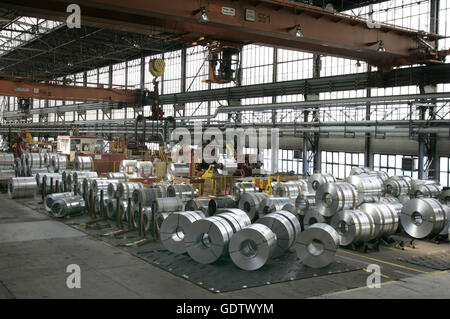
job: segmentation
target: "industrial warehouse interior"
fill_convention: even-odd
[[[182,299],[173,314],[252,314],[249,304],[230,304],[232,300],[266,301],[278,299],[450,299],[450,19],[450,0],[174,0],[170,1],[68,0],[0,0],[0,299]],[[187,305],[189,299],[228,301],[215,309]],[[266,305],[255,312],[276,313],[278,308]]]

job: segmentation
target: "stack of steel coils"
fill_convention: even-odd
[[[152,204],[155,199],[158,198],[166,197],[161,190],[161,188],[138,188],[133,191],[132,199],[133,203],[134,206],[138,206],[139,204],[143,207],[151,207]]]
[[[417,198],[407,201],[403,207],[400,219],[403,228],[407,234],[414,238],[420,239],[440,235],[444,235],[446,230],[448,231],[449,216],[450,212],[448,206],[441,203],[437,200],[433,198]]]
[[[74,164],[75,170],[78,171],[93,171],[94,169],[94,162],[91,156],[77,156],[75,159]]]
[[[316,201],[315,196],[315,194],[314,194],[308,193],[310,194],[302,194],[298,196],[297,197],[295,201],[296,212],[300,215],[304,215],[307,210],[315,206]]]
[[[196,197],[198,197],[198,189],[192,184],[173,184],[175,185],[170,185],[167,189],[167,197],[174,197],[176,196],[180,198],[185,202]]]
[[[43,190],[44,184],[44,180],[46,180],[45,186],[48,189],[51,185],[53,179],[53,187],[55,187],[57,181],[61,186],[62,182],[62,174],[56,173],[37,173],[35,177],[36,182],[38,187],[38,189],[41,193]]]
[[[407,196],[411,193],[411,188],[410,179],[405,178],[404,176],[391,176],[385,183],[385,190],[387,195],[394,196],[394,197]]]
[[[290,181],[286,182],[278,183],[274,186],[272,193],[275,195],[273,196],[282,197],[290,197],[295,198],[299,195],[301,194],[308,193],[308,185],[306,181],[307,180],[298,180],[296,181]]]
[[[347,178],[347,182],[355,187],[358,194],[358,204],[366,202],[377,202],[384,193],[384,185],[381,179],[374,175],[362,174],[357,175],[352,175]]]
[[[116,193],[116,197],[121,197],[119,198],[125,199],[132,198],[132,197],[134,190],[140,189],[144,189],[142,183],[130,182],[120,182],[117,187]]]
[[[120,183],[119,182],[118,180],[104,179],[94,179],[92,183],[91,182],[91,187],[95,195],[100,195],[100,193],[102,190],[105,197],[108,193],[108,188],[111,183],[116,184]]]
[[[72,185],[73,190],[78,192],[76,193],[81,193],[83,192],[82,185],[84,179],[89,178],[98,178],[98,174],[96,172],[82,171],[72,171],[72,173],[67,176],[67,183]]]
[[[51,167],[54,172],[61,172],[67,168],[67,156],[65,155],[60,154],[56,154],[52,156],[51,163]]]
[[[254,182],[240,182],[234,184],[231,190],[231,194],[234,201],[238,202],[240,200],[240,196],[245,193],[255,193],[259,192],[259,188],[257,184]]]
[[[73,197],[75,193],[71,192],[65,192],[63,193],[57,193],[51,194],[46,196],[44,200],[44,209],[49,212],[50,212],[54,201],[58,199],[69,197]]]
[[[304,229],[308,229],[311,225],[318,223],[328,223],[330,219],[330,217],[326,217],[321,214],[319,210],[315,207],[309,207],[305,212],[303,216],[303,227]]]
[[[308,188],[310,193],[314,193],[322,184],[328,183],[332,183],[336,182],[336,178],[333,175],[325,173],[318,173],[311,175],[311,176],[308,181]]]
[[[340,244],[344,246],[359,242],[367,242],[375,237],[375,229],[374,220],[370,214],[364,211],[355,209],[356,210],[349,210],[341,211],[336,214],[331,218],[330,225],[338,232]]]
[[[411,184],[411,196],[417,198],[423,198],[423,197],[427,198],[429,197],[434,198],[438,198],[442,190],[442,186],[436,181],[428,180],[414,180]]]
[[[343,182],[337,182],[335,183],[326,183],[321,185],[316,192],[315,196],[316,198],[316,206],[321,215],[327,217],[331,217],[337,212],[342,210],[351,209],[355,208],[358,202],[358,197],[357,192],[353,185]]]
[[[89,195],[91,189],[92,191],[93,189],[93,183],[98,180],[101,181],[107,181],[108,179],[101,177],[103,178],[87,178],[83,179],[82,184],[82,192],[83,196],[85,196]],[[94,194],[95,196],[95,193]]]
[[[34,177],[16,177],[10,179],[8,185],[8,192],[9,198],[33,198],[36,193],[38,188],[36,180]]]
[[[208,214],[208,211],[209,207],[208,207],[210,200],[209,198],[194,198],[196,199],[192,199],[186,202],[184,210],[187,211],[201,211],[206,214]]]
[[[210,200],[208,204],[208,215],[211,216],[215,215],[218,210],[218,209],[227,208],[234,208],[236,207],[236,203],[232,197],[230,196],[224,196],[226,197],[221,197],[215,198]]]
[[[246,212],[251,220],[255,220],[258,216],[259,205],[261,204],[262,200],[268,197],[269,195],[265,193],[246,193],[241,195],[238,205],[239,209],[240,209]]]
[[[78,195],[74,195],[76,196],[60,198],[55,200],[54,201],[51,208],[51,212],[54,217],[60,218],[71,215],[81,213],[85,208],[85,202],[83,198]]]
[[[120,182],[120,180],[108,180],[109,182],[107,190],[108,196],[112,198],[116,198],[120,196],[117,196],[117,189]]]
[[[108,179],[113,180],[117,180],[121,182],[127,182],[128,180],[128,175],[122,172],[110,172],[104,175]]]
[[[184,204],[182,200],[178,197],[168,197],[164,198],[156,198],[153,202],[152,206],[153,214],[156,215],[159,213],[164,212],[171,212],[182,211],[184,206]]]
[[[360,210],[368,214],[372,217],[373,221],[373,225],[374,231],[372,238],[379,238],[385,236],[389,236],[393,234],[397,231],[399,224],[399,216],[395,206],[390,204],[374,203],[366,203],[360,206]]]
[[[261,217],[273,212],[283,210],[284,207],[289,206],[289,204],[293,205],[295,208],[295,199],[290,197],[274,197],[270,196],[263,199],[259,205],[258,211],[258,215]]]
[[[299,234],[296,243],[296,249],[297,255],[304,265],[314,268],[322,268],[329,265],[335,261],[335,255],[339,245],[339,236],[335,229],[328,224],[320,223],[316,223]]]

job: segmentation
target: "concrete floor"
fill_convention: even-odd
[[[0,194],[0,298],[187,298],[306,298],[310,297],[329,298],[450,298],[450,274],[395,261],[400,253],[406,256],[423,251],[434,251],[445,248],[450,249],[450,244],[436,245],[424,242],[418,245],[418,250],[408,250],[404,252],[393,248],[384,247],[380,252],[365,254],[344,250],[338,251],[337,260],[365,267],[369,264],[376,263],[381,266],[383,276],[381,289],[369,289],[365,287],[368,274],[363,270],[293,281],[231,292],[215,294],[160,269],[120,249],[97,239],[25,206],[19,202],[7,199],[6,195]],[[67,274],[66,267],[70,264],[78,264],[81,268],[81,289],[69,289],[66,285]]]

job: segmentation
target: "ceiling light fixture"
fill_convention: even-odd
[[[381,39],[379,42],[379,46],[377,50],[377,51],[381,52],[385,52],[386,50],[384,46],[384,43]]]
[[[201,8],[196,10],[191,13],[194,15],[198,15],[196,14],[201,13],[199,21],[201,23],[207,23],[209,20],[207,13],[207,11],[205,7],[201,7]]]
[[[303,36],[302,30],[300,25],[297,25],[296,27],[296,31],[295,36],[298,38],[304,37]]]

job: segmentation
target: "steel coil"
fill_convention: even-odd
[[[320,213],[315,207],[309,208],[311,209],[306,210],[303,219],[303,227],[304,229],[308,229],[311,225],[318,223],[327,223],[328,219],[321,214]]]
[[[35,178],[31,177],[14,177],[9,180],[8,187],[8,194],[9,198],[13,199],[18,198],[33,198],[37,191],[37,183]]]
[[[234,234],[229,243],[229,251],[231,259],[236,266],[244,270],[251,271],[256,270],[264,266],[271,256],[276,246],[277,239],[274,233],[266,226],[262,224],[254,224],[245,228]]]
[[[399,217],[397,213],[396,209],[393,205],[389,204],[375,203],[367,203],[360,206],[360,210],[370,214],[374,221],[374,234],[373,238],[378,238],[384,236],[388,236],[393,234],[397,231],[399,223]]]
[[[167,189],[167,197],[174,197],[176,196],[180,198],[185,202],[196,197],[198,197],[198,189],[192,184],[173,184],[175,185],[170,185]]]
[[[2,167],[2,169],[11,169],[14,167],[15,163],[14,155],[11,153],[0,153],[0,167]]]
[[[121,214],[122,220],[124,221],[128,221],[131,211],[132,208],[133,210],[133,207],[130,207],[130,210],[128,206],[129,206],[127,201],[120,201],[120,206],[119,206]],[[117,213],[118,215],[118,212]]]
[[[180,163],[171,163],[168,168],[167,176],[167,180],[171,181],[175,178],[173,177],[184,177],[189,176],[189,168],[188,164]]]
[[[161,227],[163,223],[171,213],[172,212],[160,212],[162,213],[158,213],[158,215],[156,217],[156,223],[158,231],[160,234],[161,228]],[[151,214],[151,210],[149,210],[150,212]]]
[[[420,239],[440,234],[448,222],[447,217],[448,206],[442,204],[437,200],[433,198],[418,198],[409,200],[403,207],[400,219],[401,225],[407,234],[414,238]]]
[[[282,215],[278,214],[269,214],[261,218],[256,221],[257,224],[262,224],[268,227],[276,236],[276,246],[273,251],[272,257],[277,257],[283,254],[294,244],[295,240],[295,231],[291,223],[288,218]]]
[[[72,174],[68,176],[68,181],[73,183],[73,185],[74,185],[86,178],[98,178],[98,176],[97,172],[83,171],[72,171]]]
[[[252,224],[248,216],[244,213],[244,215],[240,214],[236,214],[232,212],[225,212],[216,215],[217,217],[222,218],[227,221],[232,228],[234,233],[235,233],[248,226]]]
[[[341,245],[346,246],[358,242],[366,242],[374,238],[374,221],[369,214],[363,211],[359,210],[344,210],[346,211],[341,211],[334,215],[331,219],[330,224],[338,233],[339,237],[339,241]]]
[[[71,192],[65,192],[63,193],[57,193],[51,194],[46,196],[44,200],[44,209],[48,212],[50,212],[54,201],[58,199],[69,197],[73,197],[75,193]]]
[[[206,214],[210,214],[208,212],[208,205],[210,201],[210,199],[206,198],[194,198],[196,199],[192,199],[186,202],[184,210],[187,211],[201,211]]]
[[[105,212],[107,212],[107,210],[106,206],[107,202],[110,198],[106,195],[105,194],[103,198],[103,202],[101,201],[101,197],[100,195],[96,195],[94,198],[94,203],[95,211],[98,215],[99,214],[102,212],[102,203],[104,206]]]
[[[300,233],[302,231],[300,223],[296,215],[293,213],[286,210],[280,210],[275,212],[272,214],[277,214],[282,215],[288,219],[292,226],[294,230],[294,243],[297,237]]]
[[[334,183],[326,183],[321,185],[317,191],[315,196],[316,198],[316,205],[317,209],[323,216],[327,217],[331,217],[337,212],[341,210],[351,209],[355,208],[358,202],[358,197],[357,192],[353,185],[343,182],[338,182]]]
[[[329,265],[335,261],[335,255],[339,245],[339,236],[335,229],[329,225],[322,223],[318,223],[311,226],[311,227],[300,233],[296,242],[296,249],[297,255],[304,265],[313,268],[322,268]]]
[[[82,194],[84,195],[88,195],[91,189],[93,189],[93,185],[94,181],[99,180],[108,180],[105,178],[84,178],[82,182]]]
[[[105,175],[105,177],[108,179],[113,180],[117,180],[121,182],[127,182],[128,180],[128,175],[122,172],[110,172]]]
[[[289,197],[274,197],[270,196],[272,197],[267,197],[263,199],[259,205],[258,212],[258,217],[262,217],[275,211],[282,210],[285,205],[288,204],[294,204],[295,202],[293,198]]]
[[[295,203],[286,203],[286,204],[282,206],[281,210],[287,211],[293,214],[297,215],[298,213],[296,208]]]
[[[128,175],[136,175],[137,173],[137,160],[122,160],[119,167],[119,171]]]
[[[325,173],[316,173],[311,176],[308,181],[308,188],[310,193],[314,193],[322,184],[328,183],[332,183],[336,182],[336,178],[333,175]]]
[[[354,186],[357,192],[358,198],[358,204],[366,202],[370,202],[377,201],[384,193],[384,186],[383,181],[376,176],[364,174],[358,175],[351,175],[345,180],[350,184]]]
[[[77,196],[61,198],[54,201],[51,208],[51,212],[54,217],[60,218],[83,212],[85,208],[85,204],[84,200],[81,196],[75,195]]]
[[[225,208],[234,208],[236,207],[236,203],[231,196],[224,196],[226,197],[222,197],[211,199],[208,204],[208,215],[211,216],[215,215],[218,209]]]
[[[446,205],[450,205],[450,189],[445,189],[447,190],[444,190],[440,193],[439,198],[442,203]]]
[[[1,169],[0,172],[0,183],[8,183],[11,178],[16,177],[16,173],[15,170],[5,170]]]
[[[138,176],[147,178],[153,175],[153,163],[149,161],[141,161],[137,162],[137,172]]]
[[[297,197],[295,201],[296,211],[298,214],[303,216],[306,211],[314,206],[316,202],[315,195],[310,193],[308,194],[302,194]]]
[[[184,206],[183,202],[180,198],[176,197],[168,197],[164,198],[157,198],[153,201],[152,208],[154,215],[161,212],[173,212],[182,211]]]
[[[393,176],[386,181],[385,186],[386,194],[396,197],[398,197],[404,195],[409,195],[411,191],[411,185],[409,181],[401,176]]]
[[[108,197],[105,203],[106,213],[108,218],[112,220],[113,220],[116,218],[117,214],[117,200],[112,198]]]
[[[91,184],[92,189],[94,193],[94,194],[99,195],[102,190],[103,190],[105,196],[106,195],[108,194],[108,188],[111,183],[117,183],[118,185],[119,181],[118,180],[104,179],[94,179]]]
[[[107,193],[109,197],[113,198],[117,198],[117,189],[120,182],[120,180],[112,180],[108,179],[109,183],[107,189]]]
[[[117,187],[116,196],[121,198],[124,199],[132,198],[133,192],[134,190],[138,189],[142,189],[144,188],[142,184],[143,183],[129,182],[120,182]]]
[[[152,211],[150,207],[144,207],[142,210],[142,218],[144,229],[145,232],[148,233],[152,232],[154,228],[153,222],[154,223]],[[160,228],[160,225],[156,228],[158,228],[158,232]],[[167,213],[163,213],[161,214],[165,214]]]
[[[203,219],[200,219],[191,224],[190,228],[186,235],[185,239],[186,249],[190,257],[199,263],[204,264],[213,263],[222,257],[228,250],[229,241],[233,234],[233,228],[224,219],[214,216]]]
[[[176,254],[180,254],[185,253],[190,242],[188,240],[189,236],[194,234],[195,232],[193,229],[194,224],[202,220],[202,216],[196,213],[190,211],[188,212],[176,212],[171,214],[163,221],[161,225],[160,232],[161,240],[165,248],[172,252]]]
[[[243,193],[238,204],[238,208],[246,212],[249,217],[252,221],[258,218],[258,214],[259,206],[263,199],[267,198],[269,195],[265,193],[245,193],[244,195]]]
[[[428,182],[420,183],[413,183],[411,189],[411,195],[416,198],[438,198],[442,190],[442,186],[438,183],[434,181],[426,181]]]
[[[232,197],[234,201],[238,202],[240,199],[241,194],[248,193],[255,193],[259,192],[259,188],[257,184],[254,182],[239,182],[241,183],[236,183],[232,186],[231,193]]]
[[[296,181],[291,181],[279,183],[277,183],[274,187],[272,192],[274,196],[279,197],[290,197],[295,198],[300,194],[307,193],[308,191],[308,185],[306,181],[304,180],[300,180]]]
[[[77,156],[74,161],[74,166],[76,171],[93,171],[94,169],[94,162],[92,157],[88,156]]]
[[[138,188],[140,189],[136,189],[133,191],[132,200],[134,205],[136,206],[140,204],[141,204],[142,207],[151,207],[152,204],[155,199],[165,197],[162,192],[160,188]]]
[[[51,167],[52,167],[54,172],[61,172],[67,168],[67,157],[64,155],[58,154],[56,154],[52,156],[51,163]]]
[[[356,175],[364,174],[368,174],[372,171],[369,168],[365,167],[352,167],[352,168],[349,175],[351,176]]]

